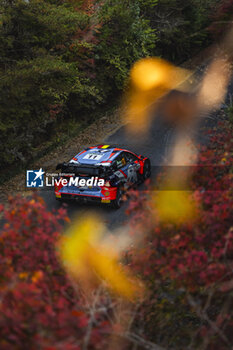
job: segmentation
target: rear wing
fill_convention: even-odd
[[[88,176],[92,176],[103,177],[109,174],[110,173],[109,168],[107,170],[107,168],[100,165],[96,166],[92,165],[83,165],[79,164],[69,163],[63,162],[65,163],[60,163],[56,166],[56,170],[62,169],[61,170],[61,172],[65,174],[73,174],[76,176],[81,176],[79,175]]]

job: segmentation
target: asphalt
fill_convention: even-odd
[[[149,157],[152,165],[152,178],[155,178],[160,166],[166,162],[170,153],[173,148],[177,130],[171,125],[166,122],[160,112],[155,112],[148,133],[141,138],[131,136],[128,134],[125,126],[123,126],[114,133],[105,139],[103,142],[107,144],[111,144],[131,150],[138,154],[139,154]],[[67,205],[68,216],[72,219],[82,217],[83,215],[91,212],[100,215],[110,230],[115,229],[121,226],[127,225],[129,218],[125,212],[129,204],[129,200],[123,203],[121,208],[117,210],[105,204],[84,204],[76,202],[72,202]],[[203,132],[203,126],[212,125],[216,124],[217,113],[214,113],[210,116],[205,116],[200,123],[198,130],[195,131],[196,135],[192,136],[197,138],[199,143],[206,143],[207,141],[206,137]],[[41,194],[50,210],[60,208],[60,203],[56,201],[54,194],[50,191],[43,191]],[[143,190],[143,184],[138,188]]]
[[[148,134],[142,139],[136,141],[134,137],[130,137],[126,131],[125,127],[123,126],[114,133],[104,140],[104,143],[109,144],[113,144],[133,151],[138,154],[141,154],[150,158],[152,166],[158,166],[163,163],[169,148],[171,147],[171,141],[173,133],[172,128],[165,124],[160,116],[155,116]],[[66,207],[70,218],[80,217],[84,214],[91,212],[99,214],[110,229],[126,224],[128,218],[125,211],[129,203],[128,200],[122,204],[121,209],[113,209],[108,205],[104,205],[73,202],[69,203]],[[40,195],[42,196],[50,210],[60,208],[60,203],[55,198],[53,191],[41,191]]]
[[[148,133],[144,137],[139,139],[136,137],[130,136],[126,131],[125,125],[121,127],[111,135],[106,138],[102,143],[114,145],[133,151],[137,154],[141,154],[150,158],[152,169],[156,169],[152,166],[159,166],[163,164],[167,154],[172,146],[172,142],[174,134],[173,128],[165,123],[162,117],[158,113],[154,113],[154,117]],[[125,202],[123,202],[121,208],[117,210],[106,204],[99,204],[72,202],[65,204],[69,216],[71,220],[81,217],[85,214],[92,213],[98,214],[107,225],[109,229],[114,229],[120,226],[127,224],[128,219],[129,219],[125,212],[129,204],[129,199]],[[54,193],[52,189],[43,188],[43,189],[39,191],[39,195],[43,198],[47,207],[51,211],[61,208],[61,203],[56,200]],[[0,217],[0,227],[4,223],[4,219]],[[152,178],[155,175],[152,170]],[[140,185],[140,189],[143,189],[143,185]],[[54,168],[54,173],[58,172]],[[65,161],[61,158],[61,162]],[[43,169],[43,164],[40,165]]]
[[[176,129],[172,126],[166,123],[161,113],[155,112],[148,133],[142,138],[129,136],[124,125],[115,132],[102,141],[107,144],[113,144],[133,151],[138,154],[146,156],[150,158],[153,171],[164,163],[173,147],[176,133]],[[120,209],[116,210],[105,204],[100,205],[94,204],[84,204],[76,202],[70,202],[66,207],[68,212],[68,216],[72,219],[82,217],[83,215],[91,212],[100,215],[110,230],[126,225],[129,219],[125,212],[129,204],[129,200],[122,204]],[[214,112],[209,116],[205,116],[196,132],[195,136],[199,144],[209,142],[203,132],[203,126],[211,127],[217,124],[218,117],[218,113]],[[43,198],[49,210],[57,210],[61,205],[55,198],[53,191],[44,190],[39,192]],[[226,99],[229,100],[229,93],[232,93],[233,89],[232,81]],[[199,68],[198,74],[199,76],[203,73],[204,69]],[[152,172],[152,178],[156,174]],[[60,162],[64,161],[62,158]]]

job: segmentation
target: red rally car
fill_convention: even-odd
[[[134,153],[128,150],[108,145],[97,145],[99,146],[88,147],[79,153],[67,163],[62,163],[57,165],[56,169],[61,169],[61,175],[57,180],[55,186],[55,195],[57,200],[75,200],[87,202],[87,201],[103,203],[110,203],[115,209],[121,206],[123,192],[127,191],[131,187],[141,183],[146,179],[150,177],[151,171],[151,166],[149,158]]]

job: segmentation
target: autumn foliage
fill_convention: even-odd
[[[232,343],[232,335],[233,319],[232,314],[233,264],[233,223],[232,150],[233,142],[231,125],[225,121],[220,123],[216,129],[209,132],[210,143],[208,147],[200,147],[199,164],[193,172],[189,191],[185,196],[173,195],[172,200],[192,198],[194,215],[181,221],[161,220],[159,209],[159,200],[155,206],[156,194],[150,200],[135,190],[128,209],[132,226],[132,244],[123,260],[130,274],[126,274],[117,256],[111,255],[111,249],[103,250],[104,240],[96,239],[96,234],[93,229],[95,222],[79,222],[78,232],[61,239],[65,224],[69,222],[63,207],[54,213],[49,212],[41,199],[37,195],[27,198],[18,196],[10,198],[7,208],[0,207],[4,217],[4,224],[0,237],[0,277],[1,281],[0,296],[0,348],[4,350],[13,349],[111,349],[132,349],[132,344],[137,344],[143,348],[158,344],[165,348],[226,350]],[[128,294],[132,280],[137,277],[138,285],[143,282],[143,298],[128,301]],[[59,248],[59,242],[63,242],[63,264]],[[173,206],[173,210],[183,211],[186,203],[182,206]],[[114,294],[106,292],[106,287],[115,290]],[[67,267],[67,263],[72,269],[72,274]],[[101,286],[102,278],[106,282]],[[99,222],[101,230],[103,223]],[[77,262],[75,253],[77,249]]]
[[[157,211],[157,216],[152,202],[146,204],[143,214],[140,205],[140,195],[130,206],[129,213],[134,213],[133,226],[135,232],[135,224],[139,225],[139,232],[147,230],[140,243],[130,254],[132,267],[142,276],[147,283],[150,293],[141,310],[141,320],[145,327],[145,333],[154,343],[159,341],[165,346],[175,346],[180,349],[186,349],[188,345],[192,348],[205,349],[227,349],[232,342],[233,319],[232,315],[233,261],[233,207],[232,164],[233,158],[232,153],[233,141],[231,128],[227,122],[220,123],[215,130],[209,131],[210,143],[208,147],[200,147],[199,164],[192,175],[191,190],[188,195],[195,203],[195,216],[192,221],[188,217],[184,223],[161,222]],[[180,210],[179,206],[172,210]],[[138,219],[140,210],[140,221]]]
[[[10,198],[8,208],[4,210],[5,224],[0,237],[0,256],[1,261],[0,270],[1,287],[0,292],[0,346],[1,350],[16,349],[76,349],[80,349],[85,340],[86,330],[89,319],[89,313],[85,308],[80,294],[75,290],[72,282],[65,273],[59,261],[56,250],[56,246],[61,230],[61,224],[68,220],[63,209],[58,210],[56,214],[48,212],[41,199],[35,196],[30,200],[19,197]],[[103,344],[98,333],[104,330],[107,324],[102,316],[97,313],[95,318],[99,320],[92,327],[88,339],[88,343],[91,349],[96,343]]]

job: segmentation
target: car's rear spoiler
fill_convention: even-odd
[[[61,169],[61,172],[64,173],[74,174],[76,176],[83,175],[96,176],[100,177],[106,175],[107,170],[106,167],[104,167],[100,165],[97,166],[93,165],[84,165],[72,163],[68,163],[64,162],[65,163],[61,163],[57,164],[56,169],[57,170]]]

